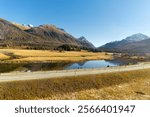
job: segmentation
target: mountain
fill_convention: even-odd
[[[141,33],[137,33],[139,34],[135,34],[126,38],[127,39],[123,39],[129,42],[135,42],[144,40],[149,38],[149,37]]]
[[[124,51],[122,52],[136,53],[150,53],[150,38],[147,39],[139,41],[133,42],[125,46],[124,47]]]
[[[22,30],[26,30],[32,28],[28,25],[22,24],[20,24],[13,22],[13,24]]]
[[[16,47],[21,46],[19,47],[31,46],[35,44],[41,44],[40,42],[40,38],[29,34],[19,28],[15,25],[10,22],[6,21],[7,20],[0,19],[0,47]]]
[[[83,45],[87,47],[94,48],[96,47],[83,36],[79,38],[78,37],[79,42]]]
[[[135,34],[128,37],[120,41],[116,41],[108,43],[98,48],[99,51],[103,51],[116,52],[128,52],[141,53],[150,52],[150,51],[146,51],[149,50],[150,46],[149,48],[150,40],[150,37],[147,36],[143,34],[139,33],[137,34]],[[148,48],[146,48],[147,46]]]
[[[52,25],[41,25],[38,27],[34,27],[24,31],[32,35],[42,38],[42,41],[47,42],[49,42],[51,47],[55,48],[56,47],[63,46],[61,45],[67,44],[81,47],[82,45],[80,43],[78,44],[75,38],[67,33],[61,30],[60,30],[54,26]]]
[[[57,28],[56,26],[52,25],[41,25],[37,27],[27,26],[21,25],[16,23],[12,23],[3,19],[0,19],[0,47],[20,48],[37,49],[59,49],[59,48],[63,49],[64,45],[68,47],[69,47],[70,50],[82,49],[86,49],[89,50],[94,49],[94,45],[93,47],[90,42],[86,41],[88,42],[84,43],[80,40],[79,40],[68,33],[63,29],[61,28]],[[89,46],[90,44],[92,46]],[[89,45],[87,44],[89,43]]]

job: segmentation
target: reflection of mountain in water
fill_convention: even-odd
[[[15,71],[25,71],[29,70],[34,71],[39,71],[54,70],[62,70],[67,66],[71,65],[73,63],[65,63],[59,62],[61,63],[32,63],[28,64],[30,63],[25,64],[15,63],[4,63],[0,64],[0,73]]]
[[[124,65],[129,63],[129,61],[117,60],[90,60],[92,61],[78,62],[74,63],[66,62],[50,63],[29,63],[25,64],[24,62],[24,64],[18,63],[0,63],[0,73],[4,72],[8,72],[17,71],[25,72],[29,70],[34,71],[44,71],[55,70],[59,70],[76,69],[93,68],[100,68],[105,67],[109,65],[109,66],[113,66]]]
[[[43,70],[41,71],[50,70],[60,70],[64,69],[64,67],[69,65],[71,63],[65,63],[59,62],[61,63],[37,63],[27,64],[23,66],[25,67],[32,71],[38,71],[41,70],[39,71]]]
[[[118,59],[114,59],[112,60],[106,60],[104,61],[108,62],[112,64],[119,65],[128,65],[129,63],[136,64],[138,62],[131,60],[133,61],[129,60],[122,60]]]
[[[78,63],[77,64],[81,67],[87,62],[80,62]]]
[[[21,63],[20,65],[18,64],[13,64],[5,63],[1,63],[0,66],[0,73],[8,72],[13,71],[13,70],[18,68],[19,66],[20,68]]]
[[[123,65],[126,64],[122,62],[117,60],[104,60],[107,62],[111,64],[119,65]]]

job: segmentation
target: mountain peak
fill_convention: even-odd
[[[134,34],[130,36],[129,36],[123,40],[125,40],[131,42],[137,41],[141,41],[149,38],[148,36],[141,33],[136,33],[138,34]]]
[[[83,36],[79,37],[81,38],[77,38],[81,41],[87,42],[87,39]]]
[[[94,48],[96,47],[83,36],[82,36],[79,38],[78,39],[80,42],[88,47],[93,48]]]

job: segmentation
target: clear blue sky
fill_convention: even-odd
[[[63,28],[74,36],[77,37],[84,36],[96,46],[99,46],[111,41],[116,40],[120,40],[130,35],[137,33],[143,33],[150,36],[150,0],[0,0],[0,17],[14,22],[25,24],[32,24],[35,26],[42,24],[53,24],[61,28]]]

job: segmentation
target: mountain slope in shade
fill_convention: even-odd
[[[88,41],[84,42],[79,39],[77,39],[65,31],[64,29],[58,28],[56,26],[52,25],[41,25],[38,27],[34,27],[24,31],[26,31],[26,32],[31,34],[42,38],[46,41],[50,41],[51,42],[51,46],[56,46],[57,44],[61,46],[58,47],[68,44],[72,46],[80,47],[81,48],[94,49],[95,47]]]
[[[74,47],[79,48],[93,49],[93,46],[90,47],[89,45],[82,43],[82,42],[66,32],[64,29],[58,28],[52,25],[41,25],[38,27],[29,27],[31,28],[24,27],[21,25],[15,23],[15,24],[12,23],[2,19],[0,19],[0,46],[5,47],[10,47],[17,48],[15,47],[23,48],[42,49],[56,49],[60,47],[60,46],[67,45]]]
[[[54,26],[48,25],[42,25],[38,27],[29,28],[31,29],[25,30],[25,31],[30,34],[33,35],[37,36],[43,39],[43,41],[47,42],[48,40],[51,44],[51,47],[56,47],[60,46],[64,44],[68,44],[77,46],[81,46],[81,44],[78,44],[74,37],[70,35],[65,32],[64,32],[61,30],[60,30]]]
[[[99,51],[103,51],[116,52],[137,52],[135,53],[142,52],[150,52],[150,51],[147,51],[150,47],[147,46],[149,46],[150,45],[149,40],[150,40],[148,36],[147,36],[143,34],[139,33],[128,37],[127,38],[120,41],[116,41],[108,43],[98,48]],[[148,47],[149,48],[145,48],[147,47]]]
[[[124,52],[135,53],[150,53],[150,38],[146,39],[141,41],[133,42],[125,46],[124,47],[124,51],[123,49]]]

